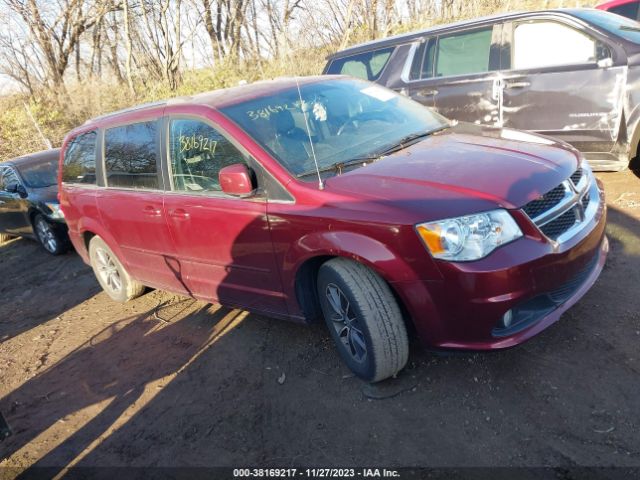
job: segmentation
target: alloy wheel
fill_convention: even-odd
[[[356,315],[352,308],[349,300],[342,290],[336,285],[331,283],[326,286],[326,296],[328,303],[332,310],[330,317],[332,321],[331,324],[347,351],[356,362],[362,363],[366,360],[367,354],[367,349],[366,340]]]
[[[36,220],[36,228],[37,234],[43,246],[47,251],[51,253],[55,253],[58,247],[58,242],[55,233],[52,228],[47,221],[40,217]]]
[[[95,250],[96,256],[96,265],[98,273],[104,285],[105,285],[114,293],[118,293],[122,288],[122,281],[118,267],[111,254],[102,248],[98,248]]]

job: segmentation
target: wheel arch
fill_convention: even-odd
[[[284,287],[293,293],[297,305],[293,306],[298,308],[307,321],[315,321],[321,318],[320,308],[317,293],[317,277],[320,266],[330,259],[339,257],[349,259],[362,264],[369,268],[381,277],[390,288],[406,320],[412,317],[404,299],[397,287],[397,282],[415,280],[417,276],[413,270],[400,255],[396,254],[391,248],[376,240],[363,235],[351,232],[318,232],[304,237],[290,250],[284,264],[293,265],[289,274],[290,284]]]

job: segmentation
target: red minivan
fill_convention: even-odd
[[[61,152],[60,199],[74,247],[93,268],[101,287],[115,300],[123,302],[142,294],[147,285],[276,317],[303,322],[324,318],[342,358],[358,377],[376,382],[400,372],[408,359],[408,325],[427,347],[438,349],[496,350],[520,344],[552,324],[592,286],[603,267],[608,249],[603,191],[579,152],[565,143],[521,131],[451,122],[416,102],[383,87],[352,78],[327,76],[269,81],[136,107],[92,120],[67,135]]]

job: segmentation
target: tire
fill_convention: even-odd
[[[0,244],[3,244],[10,240],[13,237],[7,234],[1,233],[0,233]]]
[[[105,292],[115,301],[123,303],[138,297],[142,295],[145,290],[145,286],[131,278],[131,277],[117,257],[102,239],[95,235],[90,241],[89,246],[89,252],[90,262],[97,280]]]
[[[40,244],[46,251],[52,255],[59,255],[67,251],[68,247],[66,238],[41,214],[36,214],[33,220],[33,228],[36,238]]]
[[[343,258],[336,258],[327,262],[320,267],[318,275],[318,295],[324,318],[342,358],[355,375],[364,380],[373,383],[394,376],[407,364],[409,348],[407,332],[400,309],[388,285],[379,275],[362,264]]]

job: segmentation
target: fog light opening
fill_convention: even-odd
[[[501,321],[502,325],[501,324],[502,328],[508,328],[512,325],[513,317],[513,312],[512,310],[508,310],[503,316]]]

